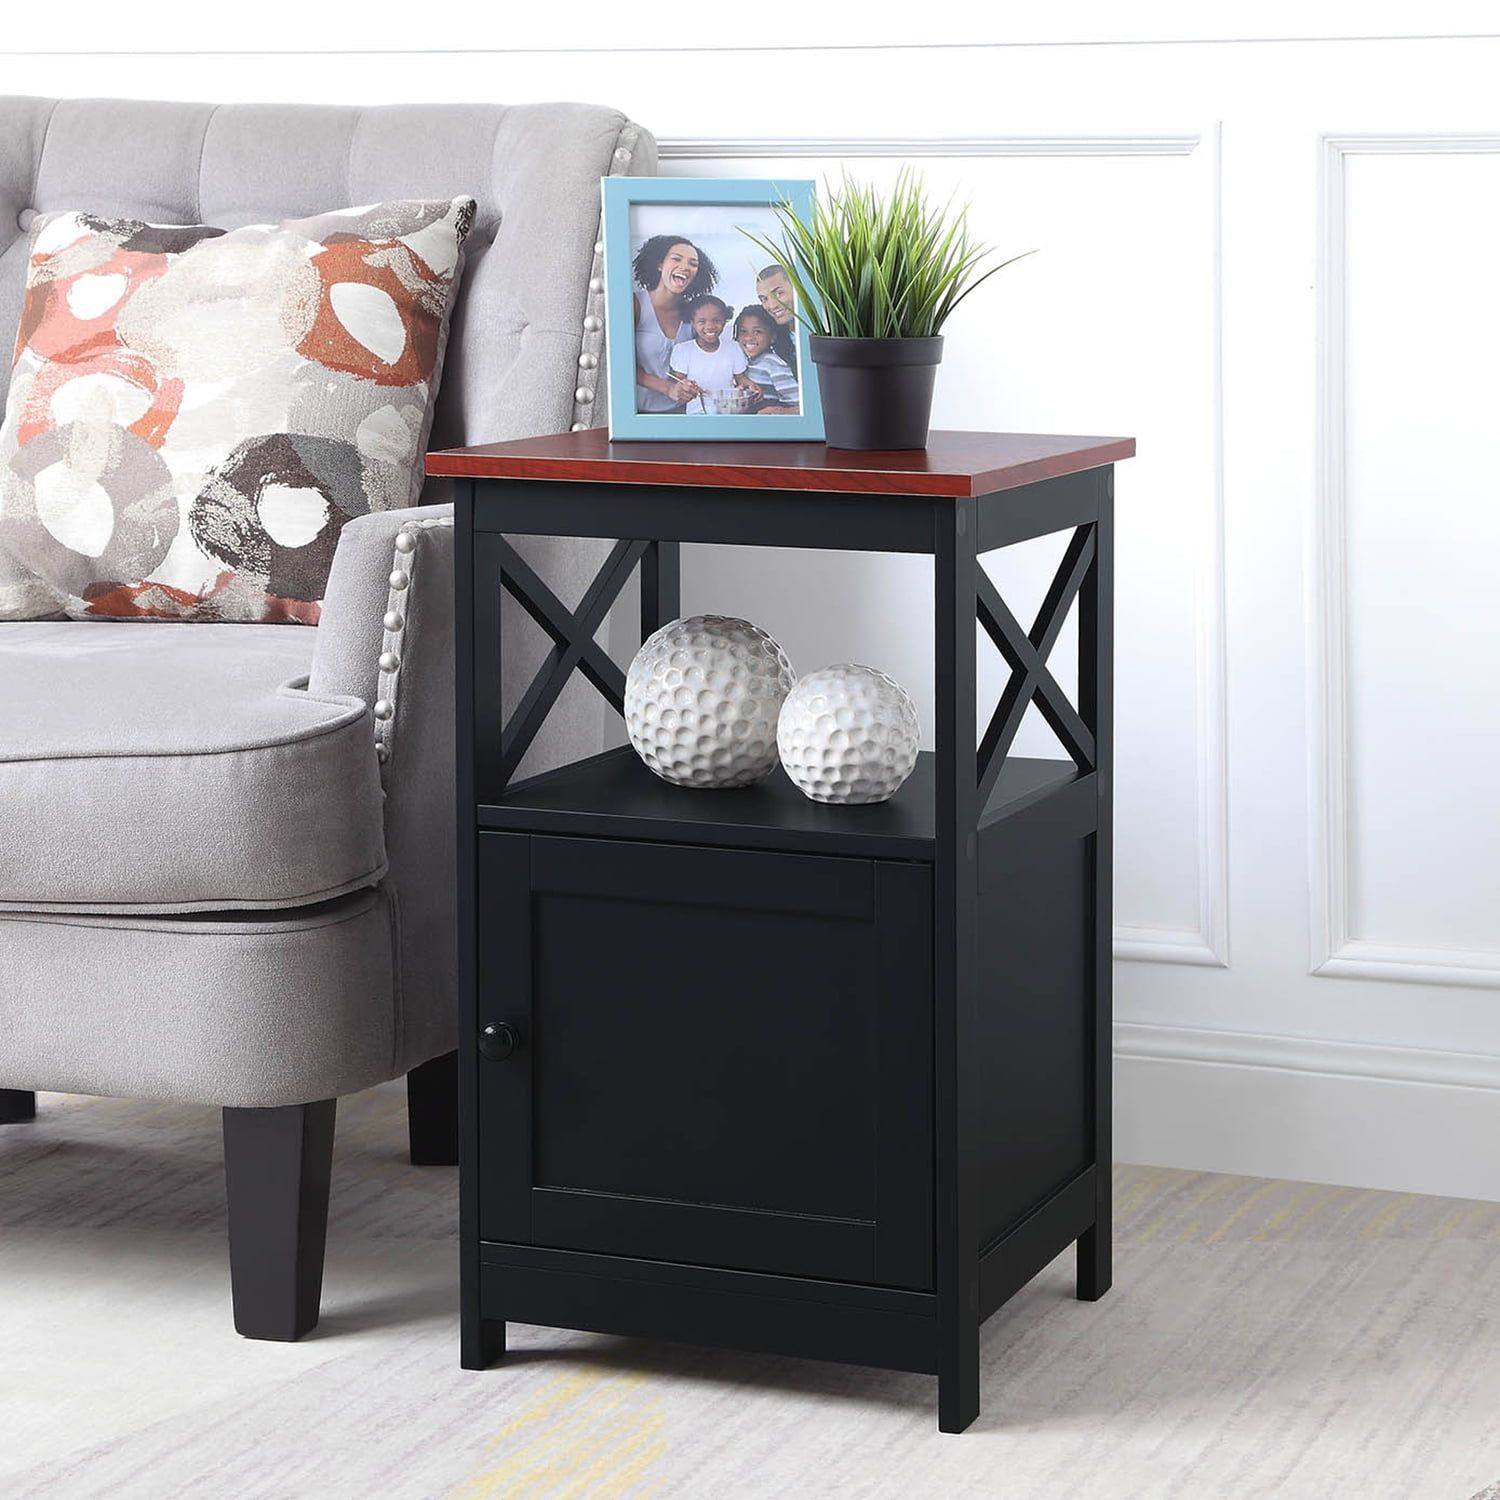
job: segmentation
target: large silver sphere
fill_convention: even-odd
[[[780,757],[787,774],[806,796],[818,802],[852,805],[877,803],[889,799],[909,776],[916,763],[919,746],[919,722],[913,699],[892,677],[876,669],[858,664],[842,664],[819,669],[800,679],[782,705],[777,734]]]
[[[673,621],[651,635],[633,660],[626,679],[625,720],[631,744],[652,771],[665,780],[681,786],[721,789],[750,785],[766,778],[777,764],[776,729],[780,708],[796,677],[786,653],[771,636],[748,621],[707,614]]]

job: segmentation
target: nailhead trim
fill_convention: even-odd
[[[419,534],[436,529],[451,529],[455,523],[451,516],[408,519],[394,539],[394,567],[388,579],[389,591],[386,610],[382,618],[382,642],[377,664],[377,696],[373,708],[376,755],[384,773],[393,753],[398,681],[402,666],[402,637],[407,624],[403,596],[410,587],[419,551]]]
[[[600,238],[596,240],[590,273],[578,365],[582,374],[577,388],[571,431],[582,431],[602,423],[602,414],[594,409],[600,405],[604,375],[604,268],[601,212]],[[609,175],[623,175],[629,172],[640,134],[639,127],[627,123],[622,129],[617,146],[612,154]]]

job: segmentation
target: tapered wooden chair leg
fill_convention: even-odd
[[[36,1115],[36,1097],[34,1092],[21,1090],[0,1089],[0,1124],[18,1123],[33,1120]]]
[[[326,1236],[336,1104],[332,1099],[307,1104],[268,1108],[223,1108],[223,1121],[231,1277],[235,1328],[246,1338],[294,1342],[318,1323]]]
[[[458,1161],[458,1059],[456,1050],[432,1059],[409,1071],[407,1077],[410,1162],[415,1166],[456,1165]]]

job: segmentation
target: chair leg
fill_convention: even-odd
[[[307,1104],[268,1108],[223,1108],[223,1120],[231,1280],[235,1328],[246,1338],[294,1342],[318,1323],[326,1236],[336,1103],[330,1099]]]
[[[458,1160],[457,1050],[432,1059],[409,1071],[407,1079],[410,1160],[415,1166],[456,1165]]]
[[[22,1090],[0,1089],[0,1124],[18,1123],[34,1120],[36,1116],[36,1097],[34,1092]]]

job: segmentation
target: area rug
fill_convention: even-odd
[[[1459,1500],[1500,1494],[1500,1206],[1130,1166],[1117,1167],[1118,1243],[1114,1290],[1096,1306],[1073,1300],[1071,1258],[1060,1259],[984,1326],[982,1416],[962,1437],[935,1432],[935,1382],[924,1377],[511,1325],[506,1363],[483,1373],[457,1368],[455,1171],[407,1165],[403,1093],[389,1086],[341,1103],[323,1319],[317,1334],[294,1346],[241,1341],[230,1327],[217,1114],[212,1110],[44,1095],[36,1123],[0,1128],[0,1495],[6,1500],[371,1500],[600,1500],[676,1496],[689,1500],[1180,1500]]]

